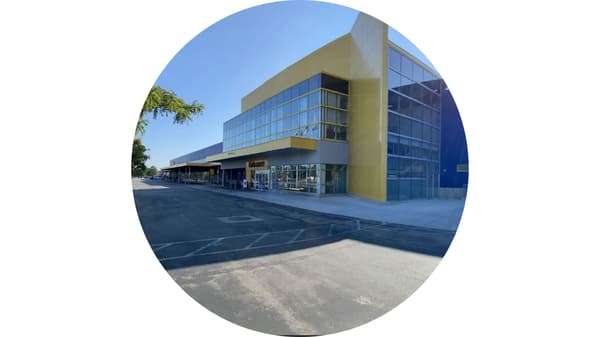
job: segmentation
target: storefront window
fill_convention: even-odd
[[[276,189],[302,192],[315,193],[319,192],[319,185],[322,186],[320,193],[346,193],[346,165],[338,165],[294,164],[292,165],[286,165],[270,166],[270,173],[271,180],[270,184],[271,188]],[[319,177],[319,166],[322,167],[321,177]],[[319,179],[327,179],[327,181],[320,182]]]

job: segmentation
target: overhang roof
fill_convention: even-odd
[[[218,161],[236,158],[245,156],[258,154],[278,150],[291,149],[310,150],[315,151],[317,148],[317,140],[308,138],[298,137],[292,136],[271,141],[260,144],[239,149],[225,152],[206,157],[207,160],[212,161]]]
[[[172,165],[160,169],[163,170],[167,170],[184,167],[211,167],[220,166],[220,162],[212,162],[209,161],[205,162],[189,162]]]

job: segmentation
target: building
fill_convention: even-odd
[[[320,48],[285,69],[242,98],[242,112],[224,123],[222,152],[205,155],[202,164],[219,163],[221,183],[228,187],[238,186],[245,180],[249,188],[269,190],[286,190],[317,194],[346,193],[378,201],[383,201],[438,197],[440,193],[440,159],[443,81],[437,72],[389,40],[387,25],[361,12],[357,18],[350,32]],[[177,164],[175,160],[166,171],[173,170]]]
[[[166,180],[184,183],[208,183],[217,184],[221,182],[222,171],[220,169],[220,163],[216,162],[210,162],[206,160],[207,156],[223,152],[222,142],[221,142],[199,150],[195,151],[170,160],[169,166],[161,169],[161,176]]]

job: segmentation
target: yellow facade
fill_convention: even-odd
[[[349,182],[349,193],[360,196],[380,201],[386,201],[387,149],[387,44],[387,26],[383,23],[362,13],[357,19],[351,31],[352,41],[350,77],[349,93],[350,91],[349,128],[348,132],[349,156],[348,174]]]
[[[249,161],[246,161],[246,167],[245,172],[247,181],[251,181],[252,179],[252,171],[255,170],[265,170],[269,168],[267,158],[261,157],[257,158],[252,158],[247,160]]]
[[[380,201],[386,201],[387,118],[387,25],[365,14],[360,13],[351,32],[327,44],[276,75],[242,99],[242,111],[246,111],[279,92],[318,73],[326,73],[349,81],[349,108],[348,143],[349,151],[348,174],[348,190],[350,194]],[[217,160],[226,158],[219,155],[208,159]]]
[[[253,107],[284,89],[302,81],[318,73],[327,73],[345,79],[349,79],[351,34],[346,34],[305,57],[268,80],[249,94],[242,98],[242,112],[247,110]]]

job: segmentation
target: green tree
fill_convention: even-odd
[[[132,153],[132,160],[131,173],[133,177],[142,177],[146,171],[146,167],[145,162],[151,157],[145,153],[149,150],[142,144],[141,139],[134,139]]]
[[[158,175],[158,169],[154,166],[149,167],[151,168],[147,168],[146,173],[147,176],[154,176]]]
[[[173,124],[184,124],[193,120],[193,117],[202,113],[204,109],[204,105],[195,101],[190,104],[177,96],[173,91],[169,91],[157,86],[153,86],[150,91],[142,107],[137,124],[135,135],[144,135],[148,123],[147,116],[150,115],[155,119],[159,116],[166,116],[173,115]],[[140,177],[153,168],[155,173],[150,175],[157,175],[157,169],[153,165],[149,170],[144,163],[151,157],[145,153],[149,150],[144,146],[139,138],[135,138],[133,143],[132,160],[132,176],[136,177]]]
[[[204,111],[204,105],[194,100],[191,104],[186,103],[183,99],[179,98],[173,91],[169,91],[157,86],[153,86],[150,91],[142,107],[136,128],[136,134],[144,135],[148,121],[146,118],[150,113],[155,120],[159,116],[166,116],[173,115],[173,124],[184,124],[192,121],[193,117],[200,114]]]

